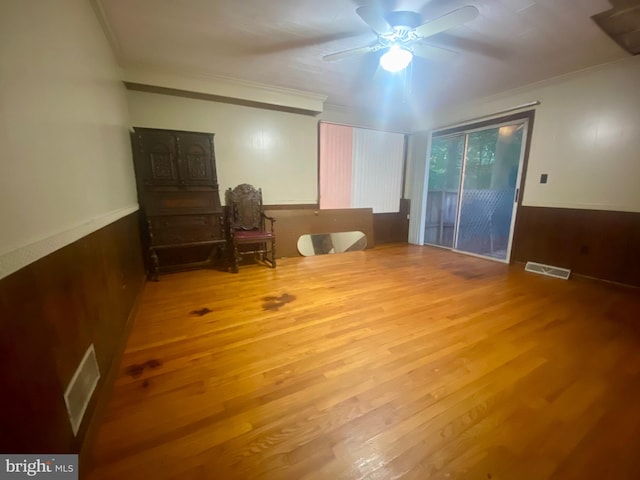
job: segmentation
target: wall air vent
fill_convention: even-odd
[[[525,269],[526,271],[531,272],[562,279],[567,280],[570,278],[571,270],[559,267],[551,266],[538,263],[534,262],[527,262]]]
[[[72,378],[66,390],[64,397],[74,435],[76,435],[81,424],[85,412],[100,377],[100,373],[93,344],[90,345]]]
[[[614,8],[592,16],[592,18],[601,29],[625,50],[634,55],[640,54],[640,0],[618,0],[612,2]]]

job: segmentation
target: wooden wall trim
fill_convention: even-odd
[[[97,216],[25,246],[23,246],[0,255],[0,279],[4,278],[34,262],[124,217],[140,209],[137,204],[135,204]]]
[[[132,311],[144,285],[144,277],[137,214],[132,213],[60,249],[0,280],[0,383],[6,393],[0,397],[0,451],[7,453],[78,453],[81,449],[96,406],[106,390],[110,370],[117,364],[117,353],[126,339],[126,326],[132,317]],[[93,343],[102,376],[77,435],[74,437],[65,407],[64,392],[84,353]]]
[[[265,208],[266,214],[276,218],[275,230],[276,234],[276,254],[278,258],[300,256],[297,250],[297,241],[301,235],[313,233],[330,233],[348,231],[362,231],[367,237],[367,248],[373,247],[376,243],[373,226],[372,208],[327,209],[307,208],[272,210]]]
[[[403,242],[407,242],[408,236],[408,218],[410,199],[401,199],[399,212],[395,213],[373,214],[371,208],[320,209],[318,205],[303,204],[299,205],[269,205],[264,207],[267,214],[276,217],[277,257],[288,257],[300,255],[297,249],[297,241],[300,235],[311,233],[328,233],[346,231],[363,231],[367,237],[367,248],[372,248],[377,244]]]
[[[376,244],[397,243],[408,243],[409,220],[408,217],[410,210],[410,199],[400,199],[400,205],[399,212],[393,213],[379,213],[373,214],[374,233]]]
[[[512,260],[521,262],[532,261],[568,268],[577,274],[634,286],[640,286],[640,213],[524,206],[519,208],[512,253]]]
[[[266,210],[296,210],[303,209],[301,210],[308,209],[320,209],[319,204],[281,204],[265,205],[264,208]]]

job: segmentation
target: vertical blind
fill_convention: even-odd
[[[398,212],[402,189],[404,157],[404,134],[379,131],[320,122],[320,131],[319,173],[320,181],[320,209],[341,208],[372,208],[374,213]]]
[[[352,158],[353,132],[351,127],[326,123],[320,123],[319,143],[320,143],[319,163],[320,193],[320,208],[324,209],[339,208],[349,208],[351,204]]]

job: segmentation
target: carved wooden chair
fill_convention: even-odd
[[[266,215],[263,210],[262,195],[261,189],[257,189],[250,184],[241,184],[233,189],[229,188],[225,195],[225,202],[227,207],[229,231],[231,250],[231,271],[237,273],[239,263],[245,254],[253,254],[273,268],[276,268],[275,245],[276,237],[274,227],[275,219]]]

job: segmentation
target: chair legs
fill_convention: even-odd
[[[268,247],[268,242],[266,242],[259,244],[259,250],[253,250],[244,252],[238,248],[238,244],[234,242],[229,261],[230,265],[230,271],[233,273],[238,273],[240,263],[245,254],[250,253],[257,254],[259,259],[267,264],[272,268],[276,268],[275,239],[271,239],[271,248]]]
[[[230,264],[230,269],[232,273],[238,273],[239,269],[239,254],[238,249],[236,244],[234,242],[231,252]]]
[[[268,264],[272,268],[276,268],[275,242],[275,239],[271,239],[271,249],[266,241],[263,246],[263,250],[261,252],[261,260]]]
[[[276,242],[274,237],[271,242],[271,260],[270,258],[271,267],[275,269],[276,267],[276,248],[275,244]]]

